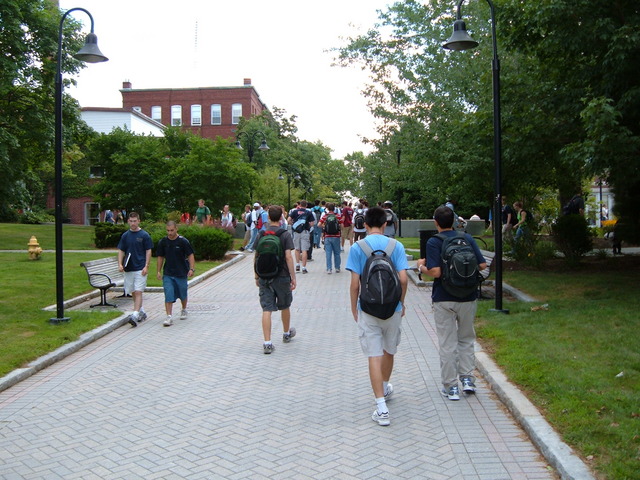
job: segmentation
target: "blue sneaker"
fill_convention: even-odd
[[[453,386],[448,389],[448,390],[444,388],[441,390],[442,395],[446,397],[448,397],[448,399],[452,401],[456,401],[460,399],[459,394],[459,387],[457,386]]]
[[[475,384],[474,383],[472,379],[468,377],[464,377],[462,380],[462,389],[463,393],[468,394],[475,394],[476,390]]]

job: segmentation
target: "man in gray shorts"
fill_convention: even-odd
[[[406,271],[409,267],[403,245],[399,242],[395,243],[390,259],[398,273],[402,293],[393,315],[384,321],[361,310],[358,300],[360,295],[361,279],[368,257],[358,241],[351,246],[345,269],[351,271],[350,296],[353,318],[357,322],[361,347],[368,360],[370,380],[376,403],[376,409],[370,418],[382,426],[390,425],[389,411],[386,404],[393,394],[393,386],[389,382],[394,363],[394,358],[401,335],[401,320],[405,313],[404,299],[406,294],[408,281]],[[368,235],[362,240],[374,251],[386,249],[390,241],[396,242],[383,234],[386,223],[386,212],[379,206],[367,210],[365,217],[365,225]]]
[[[305,199],[300,202],[300,207],[292,211],[289,218],[289,222],[292,226],[293,232],[293,237],[296,259],[296,264],[295,271],[300,272],[300,263],[302,263],[302,274],[309,273],[306,267],[308,254],[311,245],[310,236],[310,231],[315,223],[315,217],[311,210],[307,210],[307,203]],[[297,221],[303,222],[302,231],[296,232]]]
[[[290,308],[293,298],[292,292],[296,287],[296,279],[291,251],[294,250],[293,240],[289,231],[280,227],[280,219],[283,214],[282,208],[278,206],[270,206],[268,211],[269,223],[265,231],[258,234],[255,246],[255,264],[257,264],[260,252],[260,240],[266,235],[278,235],[284,255],[280,270],[275,278],[260,278],[256,270],[255,278],[259,291],[260,304],[262,308],[262,324],[264,339],[263,350],[265,354],[271,354],[275,349],[271,340],[272,312],[280,310],[283,328],[283,342],[288,344],[296,334],[296,329],[290,326]]]

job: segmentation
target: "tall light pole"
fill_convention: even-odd
[[[55,83],[55,167],[55,235],[56,257],[56,295],[57,317],[49,319],[50,323],[57,324],[70,321],[68,317],[64,317],[63,270],[63,256],[62,205],[63,201],[62,192],[62,153],[63,149],[62,136],[63,127],[62,108],[63,89],[62,76],[62,50],[63,24],[68,15],[74,11],[82,11],[88,15],[91,21],[91,29],[85,40],[85,45],[73,56],[83,62],[92,63],[106,62],[108,58],[101,53],[97,45],[97,37],[94,33],[94,20],[90,13],[82,8],[72,8],[64,13],[60,21],[58,39],[57,61]]]
[[[490,7],[491,15],[493,55],[492,67],[493,89],[493,102],[494,112],[493,116],[494,130],[494,177],[495,185],[493,213],[494,222],[501,221],[501,191],[502,177],[501,154],[501,122],[500,99],[500,66],[497,51],[495,8],[491,0],[486,0]],[[464,0],[459,0],[457,4],[457,14],[452,36],[443,44],[443,48],[453,50],[460,51],[475,48],[479,44],[466,32],[466,26],[461,16],[461,6]],[[502,306],[503,297],[502,284],[502,258],[503,248],[501,228],[494,228],[495,274],[495,311],[502,313],[509,313]]]
[[[398,218],[398,236],[402,238],[402,232],[401,227],[402,223],[401,216],[402,218],[401,209],[401,191],[398,184],[397,190]],[[400,173],[401,150],[401,149],[396,150],[397,160],[398,172]]]
[[[288,172],[286,175],[287,180],[288,198],[287,210],[288,212],[291,208],[291,195],[290,190],[292,177]],[[292,178],[297,181],[301,180],[301,178],[299,174],[294,174],[296,175]],[[283,174],[279,174],[278,180],[284,180]]]
[[[252,133],[248,133],[244,131],[239,132],[236,136],[236,140],[235,144],[237,148],[241,150],[243,149],[242,145],[240,141],[240,137],[244,135],[247,139],[248,145],[248,151],[247,151],[250,163],[254,162],[253,161],[253,157],[255,153],[254,146],[254,140],[257,135],[262,135],[262,141],[258,149],[261,151],[267,151],[270,149],[266,141],[266,135],[261,131],[257,130]]]

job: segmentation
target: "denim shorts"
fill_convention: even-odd
[[[165,300],[165,303],[173,303],[178,299],[185,300],[187,299],[188,281],[186,277],[176,277],[164,275],[163,278],[163,284]]]
[[[291,289],[291,278],[288,276],[281,276],[271,280],[259,279],[259,292],[260,304],[263,310],[267,312],[271,312],[288,309],[292,303],[293,297]]]

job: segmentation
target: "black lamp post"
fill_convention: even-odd
[[[286,178],[287,178],[288,200],[287,209],[290,210],[291,208],[291,195],[290,190],[292,177],[291,175],[287,173]],[[292,178],[297,181],[301,180],[301,178],[299,174],[294,174],[296,175]],[[281,173],[278,178],[278,180],[284,180],[284,177]]]
[[[401,192],[399,182],[397,188],[398,222],[398,236],[402,238],[402,234],[401,225],[402,225],[401,220],[402,215],[401,212]],[[398,172],[399,174],[400,172],[401,148],[396,151],[397,158]]]
[[[262,135],[262,141],[258,149],[261,151],[267,151],[270,149],[266,142],[266,138],[265,134],[261,131],[257,130],[252,133],[248,133],[244,131],[239,132],[236,136],[236,140],[235,144],[237,148],[242,150],[243,148],[240,141],[240,137],[243,135],[247,137],[248,143],[248,155],[250,163],[254,162],[253,161],[253,157],[255,152],[254,147],[254,140],[257,135]]]
[[[85,39],[85,45],[73,56],[83,62],[92,63],[106,62],[108,58],[101,53],[97,45],[97,37],[94,33],[94,20],[90,13],[82,8],[72,8],[64,13],[60,21],[59,27],[56,74],[55,81],[55,201],[55,235],[56,257],[56,295],[57,317],[49,319],[50,323],[57,324],[70,321],[69,317],[64,317],[63,270],[63,256],[62,205],[63,201],[62,194],[62,153],[63,149],[62,136],[63,125],[62,112],[62,99],[63,87],[61,70],[62,66],[62,50],[63,24],[68,15],[74,11],[82,11],[88,15],[91,21],[91,30]]]
[[[494,131],[494,163],[495,189],[493,217],[495,222],[501,222],[501,190],[502,178],[501,155],[501,123],[500,100],[500,66],[497,51],[495,8],[491,0],[486,0],[490,7],[491,15],[493,51],[492,72],[493,83]],[[459,0],[457,4],[457,14],[452,36],[443,44],[443,48],[459,51],[477,47],[478,43],[467,33],[465,23],[461,18],[461,6],[464,0]],[[495,284],[495,312],[508,313],[502,306],[502,258],[503,248],[501,228],[494,228],[495,272],[496,279]]]

